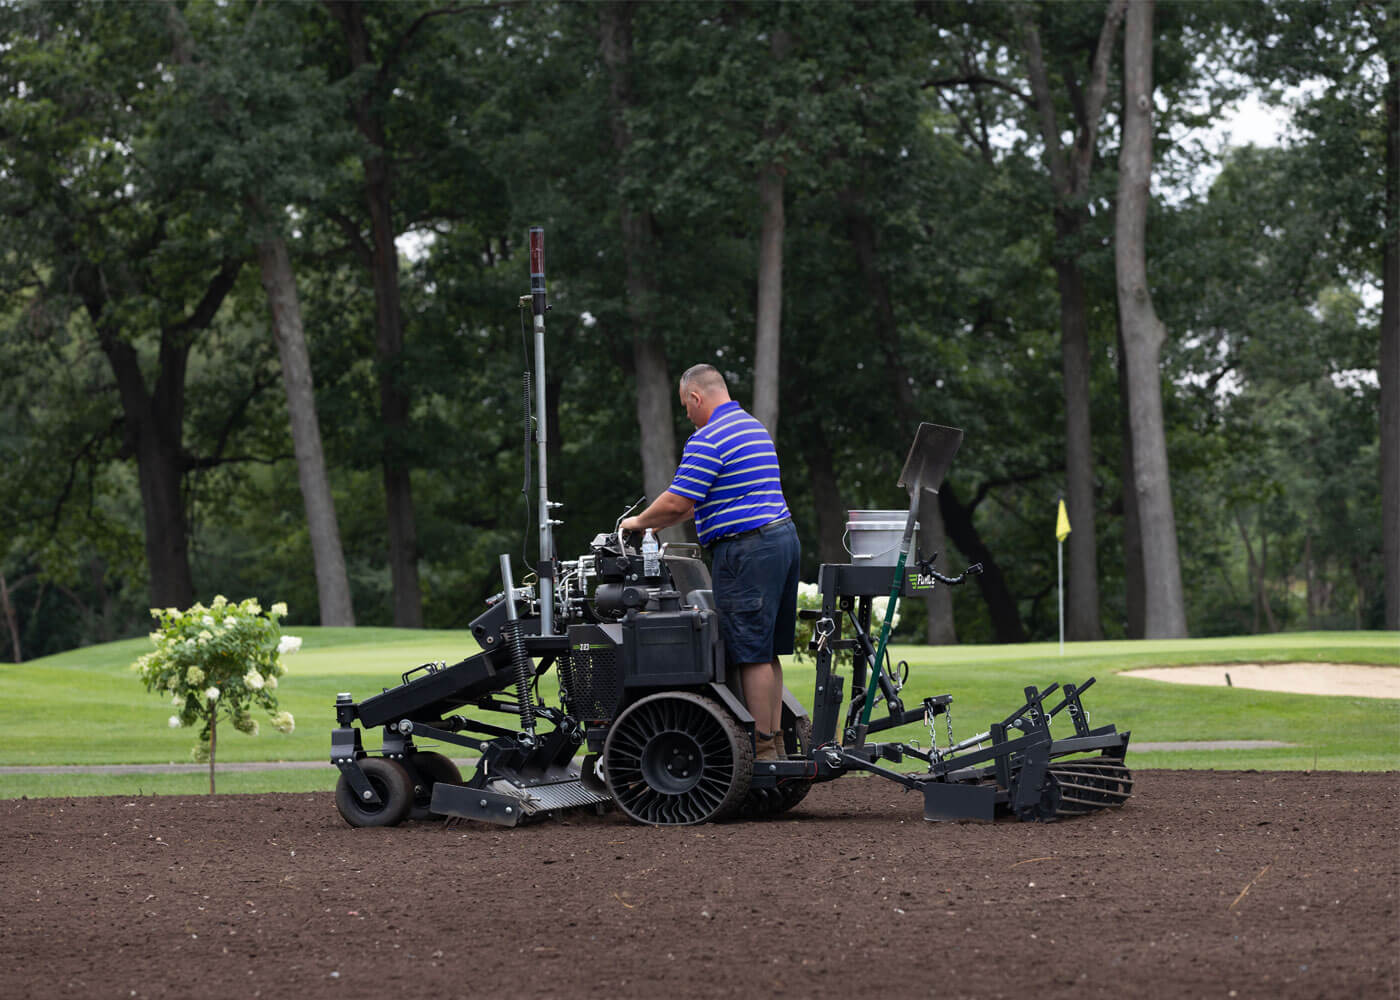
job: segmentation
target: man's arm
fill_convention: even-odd
[[[662,529],[681,522],[693,516],[695,501],[668,490],[662,492],[642,513],[622,520],[620,527],[622,531],[644,531],[648,528]]]

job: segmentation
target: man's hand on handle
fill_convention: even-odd
[[[630,532],[642,533],[648,528],[659,530],[681,522],[693,516],[694,510],[694,501],[668,490],[662,492],[652,504],[639,514],[626,518],[620,524],[620,530],[625,533]]]

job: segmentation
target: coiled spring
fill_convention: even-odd
[[[522,727],[526,732],[533,734],[535,729],[535,708],[531,694],[532,669],[522,633],[522,621],[515,619],[507,622],[504,627],[505,636],[516,678],[519,711]]]

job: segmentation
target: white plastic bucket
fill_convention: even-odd
[[[847,551],[851,556],[853,564],[884,566],[896,566],[898,553],[909,511],[899,510],[850,510],[846,530],[849,540]],[[917,533],[918,527],[917,520],[914,527]]]

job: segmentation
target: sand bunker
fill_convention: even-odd
[[[1140,669],[1125,672],[1125,676],[1196,685],[1222,686],[1305,694],[1400,699],[1400,667],[1327,663],[1279,663],[1275,664],[1222,664]]]

